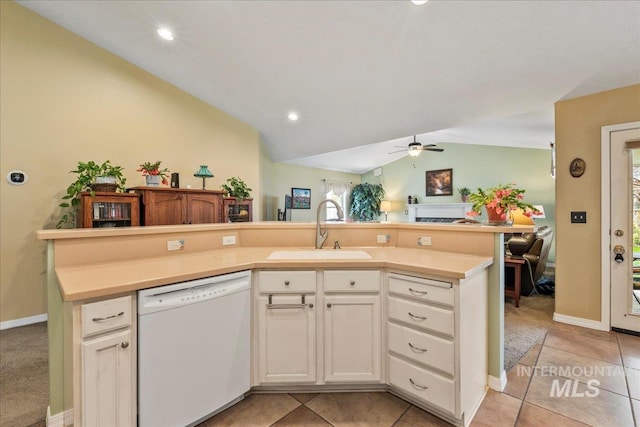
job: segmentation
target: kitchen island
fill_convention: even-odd
[[[40,239],[48,240],[48,282],[51,383],[51,417],[68,412],[73,407],[73,419],[82,420],[81,411],[73,402],[82,402],[79,360],[74,349],[82,343],[80,313],[82,305],[132,295],[131,310],[135,311],[135,291],[178,282],[246,270],[255,271],[312,271],[318,278],[317,298],[327,298],[320,293],[329,281],[320,278],[328,271],[381,271],[380,295],[386,298],[389,284],[388,275],[393,273],[454,284],[452,289],[458,289],[484,276],[486,300],[485,318],[488,323],[488,340],[484,338],[484,347],[488,349],[488,379],[482,380],[492,388],[501,389],[505,384],[503,368],[503,266],[502,262],[503,232],[514,232],[514,227],[492,227],[476,225],[433,224],[351,223],[329,225],[329,242],[338,241],[343,251],[360,250],[368,253],[371,259],[299,259],[293,258],[268,259],[274,251],[309,251],[313,247],[315,236],[315,223],[257,223],[122,228],[105,230],[43,230],[37,233]],[[380,385],[389,384],[387,363],[382,363]],[[130,326],[133,342],[136,334],[135,315],[131,315]],[[253,384],[256,388],[265,387],[255,374]],[[428,409],[446,419],[448,412],[442,413],[426,405]],[[386,349],[386,327],[382,327],[383,345]],[[467,423],[469,416],[465,420],[454,417],[449,421]],[[518,227],[518,232],[532,231],[530,227]],[[255,279],[255,299],[260,296]],[[135,388],[132,404],[135,410]],[[169,252],[168,247],[181,249]],[[388,356],[397,365],[396,357]],[[465,317],[455,317],[461,323]],[[455,316],[463,315],[455,309]],[[388,313],[381,311],[383,319]]]

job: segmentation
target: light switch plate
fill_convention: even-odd
[[[430,236],[423,236],[418,238],[418,246],[431,246],[432,243],[431,238]]]
[[[236,236],[223,236],[222,243],[224,245],[232,245],[236,244]]]
[[[390,235],[384,234],[378,234],[377,237],[377,243],[388,243],[390,240]]]
[[[173,240],[171,241],[167,241],[167,251],[174,251],[183,250],[184,248],[184,240]]]

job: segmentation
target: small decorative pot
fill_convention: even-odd
[[[507,218],[507,211],[503,210],[499,215],[494,207],[485,206],[486,211],[487,213],[488,221],[490,225],[508,225]]]
[[[149,186],[154,186],[152,187],[160,186],[161,180],[161,176],[159,175],[146,175],[146,185]]]

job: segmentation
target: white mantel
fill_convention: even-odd
[[[418,219],[423,218],[430,218],[436,220],[432,222],[448,222],[446,221],[437,221],[440,219],[451,219],[451,221],[458,219],[465,218],[467,213],[471,210],[472,204],[470,203],[425,203],[421,204],[407,204],[408,218],[408,222],[418,222]]]

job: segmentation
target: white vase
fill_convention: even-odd
[[[149,186],[153,186],[155,187],[160,185],[161,181],[161,176],[159,175],[146,175],[146,185]]]

